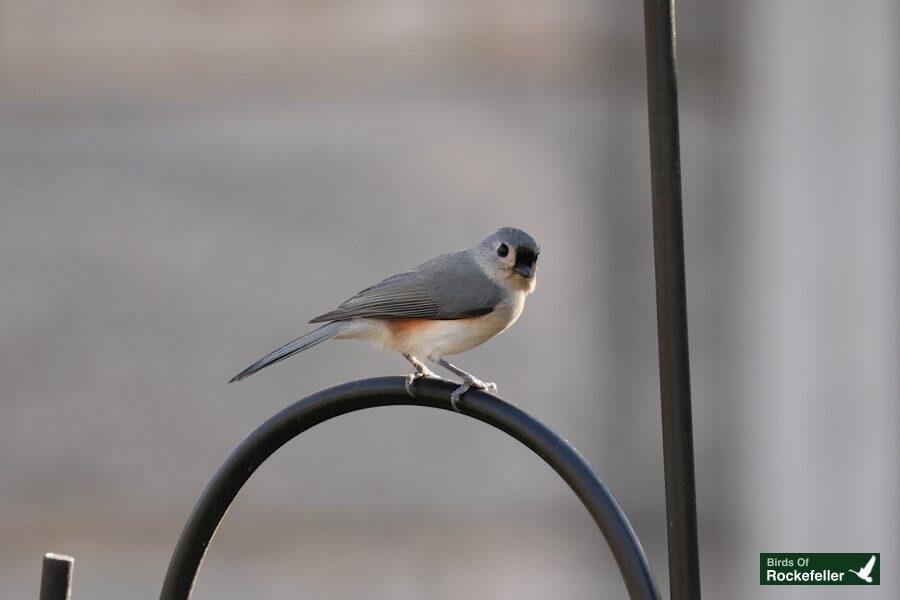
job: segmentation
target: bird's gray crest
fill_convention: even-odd
[[[539,245],[535,239],[527,233],[519,229],[511,227],[504,227],[499,229],[493,234],[486,239],[489,240],[495,240],[503,242],[515,247],[523,247],[532,250],[537,254],[540,249]]]

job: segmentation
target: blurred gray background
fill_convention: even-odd
[[[232,448],[263,420],[295,399],[345,380],[407,371],[403,359],[359,344],[330,343],[234,386],[224,382],[254,359],[308,329],[304,322],[378,279],[444,251],[468,246],[501,225],[521,226],[540,240],[543,249],[537,290],[516,327],[457,362],[500,385],[502,394],[540,417],[578,447],[610,486],[634,523],[662,587],[667,590],[641,5],[633,2],[368,0],[351,2],[227,1],[2,0],[0,15],[0,598],[36,598],[42,551],[74,554],[76,599],[155,598],[174,543],[201,489]],[[900,193],[900,6],[892,1],[684,2],[678,5],[685,222],[703,585],[706,598],[858,598],[859,588],[759,587],[759,551],[881,551],[883,586],[865,591],[865,598],[896,598],[900,523],[900,375]],[[262,467],[226,518],[201,572],[195,598],[622,598],[625,590],[603,541],[575,497],[536,456],[480,423],[435,411],[394,407],[355,414],[308,432]]]

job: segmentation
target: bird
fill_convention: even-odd
[[[479,346],[511,326],[521,316],[527,296],[534,291],[540,247],[534,238],[520,229],[504,226],[468,249],[440,255],[412,269],[389,277],[361,291],[332,310],[310,320],[312,324],[325,323],[318,328],[286,344],[263,357],[233,377],[230,382],[240,381],[264,368],[330,339],[344,339],[374,342],[378,346],[401,354],[415,369],[406,377],[406,390],[414,396],[414,381],[423,377],[439,378],[421,359],[435,363],[463,379],[451,394],[451,407],[458,412],[461,398],[471,387],[496,393],[497,387],[494,382],[487,383],[447,361],[445,357],[461,353]]]
[[[856,575],[861,579],[868,583],[872,583],[873,579],[871,576],[871,573],[874,567],[876,560],[876,556],[872,555],[866,565],[858,571],[852,569],[848,569],[848,572],[854,573]]]

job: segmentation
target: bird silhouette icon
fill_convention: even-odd
[[[873,580],[871,576],[871,573],[874,567],[876,560],[876,556],[872,555],[866,565],[858,571],[850,569],[848,571],[855,574],[861,579],[871,584]]]

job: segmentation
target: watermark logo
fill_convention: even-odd
[[[880,585],[880,553],[760,553],[760,585]]]

